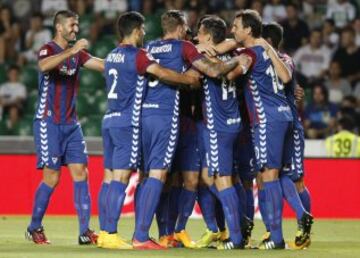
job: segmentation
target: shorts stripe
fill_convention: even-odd
[[[303,161],[302,152],[300,135],[298,130],[294,130],[294,161],[297,173],[298,174],[300,175],[303,174]]]
[[[165,167],[169,167],[173,158],[176,147],[179,123],[179,101],[180,95],[178,89],[176,93],[175,100],[173,114],[171,122],[170,138],[167,146],[163,163],[164,168]]]
[[[49,148],[48,143],[47,122],[42,120],[40,122],[40,129],[39,127],[40,133],[40,140],[41,156],[41,160],[42,166],[49,166]]]

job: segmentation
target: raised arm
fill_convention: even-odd
[[[89,60],[84,63],[84,67],[89,68],[87,69],[95,70],[101,72],[103,72],[105,68],[105,66],[104,59],[99,58],[95,57],[91,57]]]
[[[58,66],[61,63],[68,58],[76,54],[80,51],[87,48],[88,46],[88,41],[85,39],[80,39],[80,40],[76,42],[74,46],[65,50],[58,54],[50,56],[40,60],[38,63],[39,68],[41,72],[46,72],[51,70]],[[42,53],[42,51],[47,51],[45,48],[44,50],[40,50],[39,56],[41,59]],[[43,53],[46,54],[46,52]]]
[[[265,51],[271,60],[276,72],[276,73],[283,83],[287,83],[292,79],[292,75],[291,71],[287,65],[281,60],[277,53],[274,49],[265,39],[261,38],[257,39],[256,39],[255,43],[261,46],[265,49]]]
[[[193,62],[192,65],[196,68],[201,72],[210,77],[211,77],[215,78],[226,74],[235,68],[238,64],[238,60],[237,58],[233,58],[225,62],[220,61],[218,62],[213,62],[208,59],[209,58],[203,57]]]
[[[176,86],[187,86],[185,87],[186,89],[189,85],[193,88],[197,88],[201,86],[201,84],[199,78],[193,74],[181,74],[169,69],[163,67],[156,63],[153,63],[147,67],[146,72],[155,76],[162,82]]]

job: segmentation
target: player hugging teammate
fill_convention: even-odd
[[[256,177],[259,190],[259,206],[267,231],[257,248],[264,249],[282,249],[286,247],[282,232],[282,220],[283,198],[287,201],[297,214],[298,230],[291,248],[302,249],[309,246],[312,220],[310,213],[310,197],[303,180],[303,130],[296,111],[296,98],[301,98],[302,91],[296,84],[291,57],[276,51],[282,39],[282,28],[277,24],[263,25],[258,13],[251,10],[239,11],[231,27],[235,40],[226,40],[226,23],[217,16],[205,16],[199,22],[197,38],[198,46],[186,40],[188,28],[183,12],[170,10],[162,15],[161,23],[164,34],[162,39],[149,42],[143,50],[144,17],[135,11],[121,14],[117,22],[120,44],[102,60],[92,57],[83,50],[88,46],[85,40],[78,40],[72,48],[67,45],[70,40],[75,40],[78,29],[77,15],[66,11],[55,16],[56,35],[53,41],[44,46],[39,53],[39,65],[41,73],[39,104],[34,122],[35,139],[39,161],[38,167],[43,169],[44,179],[36,193],[32,220],[27,230],[27,237],[38,244],[48,244],[41,222],[52,192],[59,179],[61,165],[68,165],[75,182],[75,203],[79,216],[80,229],[79,244],[97,243],[98,247],[114,249],[164,249],[177,246],[200,248],[214,246],[218,249],[241,249],[253,246],[250,240],[254,216],[253,182]],[[76,122],[75,105],[80,65],[103,72],[105,76],[108,107],[102,123],[104,154],[104,180],[99,193],[99,212],[100,232],[99,237],[88,228],[90,205],[86,176],[86,155],[80,125]],[[118,224],[130,177],[135,170],[142,175],[135,196],[135,230],[132,241],[123,240],[117,232]],[[196,200],[199,202],[207,228],[199,241],[193,242],[185,229]],[[159,243],[149,236],[149,230],[155,213],[159,229]]]

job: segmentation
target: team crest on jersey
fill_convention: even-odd
[[[40,51],[39,56],[42,56],[47,55],[48,51],[47,49],[44,49]]]
[[[56,157],[52,157],[52,161],[54,165],[55,164],[58,162],[58,158]]]
[[[70,76],[74,75],[76,73],[76,69],[75,68],[71,69],[67,69],[69,68],[65,65],[63,65],[60,69],[59,73],[60,72],[62,74]]]

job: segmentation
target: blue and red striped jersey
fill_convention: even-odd
[[[35,115],[35,119],[45,119],[57,124],[70,124],[77,123],[76,102],[79,86],[79,71],[81,66],[88,61],[91,57],[86,51],[80,51],[79,53],[65,60],[55,68],[46,72],[39,72],[38,102]],[[51,41],[43,46],[38,53],[38,61],[48,57],[59,54],[65,50],[62,48],[53,41]]]

